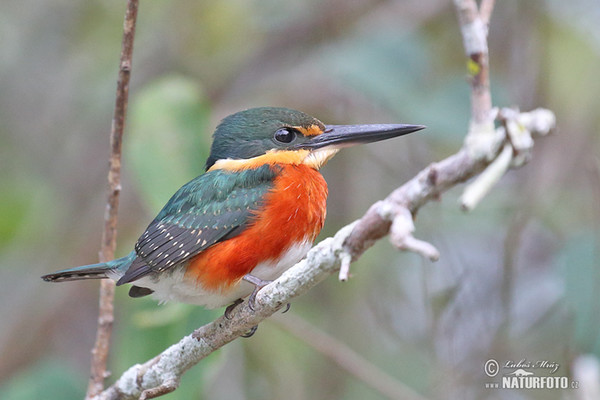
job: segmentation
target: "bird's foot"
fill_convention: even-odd
[[[258,325],[254,325],[249,331],[242,335],[241,336],[241,337],[246,338],[248,338],[254,335],[254,334],[257,330],[258,329]]]
[[[229,320],[233,317],[232,316],[231,314],[236,307],[244,301],[240,298],[237,298],[233,303],[226,307],[224,314],[224,317]]]
[[[237,306],[243,302],[243,299],[239,298],[240,299],[237,299],[225,309],[224,316],[226,319],[231,320],[233,311]],[[241,337],[248,338],[254,335],[258,328],[258,325],[252,327],[249,331],[242,335],[241,336]]]
[[[265,286],[273,281],[267,280],[263,280],[257,277],[250,274],[246,274],[242,279],[254,285],[255,286],[253,291],[250,295],[248,299],[248,305],[252,311],[255,311],[256,297],[257,293]]]
[[[263,280],[250,274],[246,274],[242,279],[256,286],[248,299],[248,305],[253,312],[255,310],[256,298],[257,293],[265,286],[273,281],[267,280]],[[235,303],[229,306],[228,309],[230,308],[229,313],[232,311],[241,299],[237,299]],[[287,302],[286,307],[282,313],[285,313],[290,310],[291,304]],[[226,310],[226,318],[228,314],[228,310]],[[254,329],[253,333],[257,329]]]

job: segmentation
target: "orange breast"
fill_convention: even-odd
[[[276,166],[282,170],[275,180],[273,189],[266,194],[264,207],[254,215],[254,222],[240,235],[212,246],[192,259],[186,270],[186,277],[193,278],[207,290],[220,290],[225,291],[233,284],[237,283],[245,274],[250,273],[260,262],[277,259],[294,244],[303,241],[313,241],[322,229],[326,215],[327,184],[319,172],[307,166],[285,164]]]

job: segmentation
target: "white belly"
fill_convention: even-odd
[[[210,291],[205,289],[194,280],[184,278],[184,269],[179,268],[172,271],[162,272],[158,281],[153,276],[146,276],[134,282],[134,285],[151,289],[155,292],[151,295],[161,302],[174,301],[204,306],[208,308],[215,308],[228,305],[240,298],[244,298],[252,293],[255,286],[243,280],[224,291]],[[306,240],[288,248],[279,260],[270,260],[259,264],[251,271],[252,275],[264,280],[273,280],[279,277],[282,273],[301,260],[312,246],[310,241]]]

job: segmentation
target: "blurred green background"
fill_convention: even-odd
[[[333,277],[293,303],[290,313],[282,316],[301,336],[304,321],[341,341],[395,380],[430,399],[580,399],[584,390],[486,390],[485,360],[546,360],[561,364],[557,376],[579,377],[575,361],[582,355],[600,356],[600,78],[600,5],[597,0],[498,0],[490,25],[490,56],[494,105],[530,109],[541,106],[553,109],[559,121],[556,135],[537,140],[530,164],[510,172],[475,211],[465,216],[457,207],[458,187],[419,211],[416,234],[441,249],[441,261],[431,264],[415,255],[398,252],[384,239],[353,265],[354,278],[342,285]],[[124,255],[160,207],[179,186],[201,173],[215,124],[226,115],[251,106],[274,105],[300,109],[328,123],[404,122],[428,125],[428,130],[401,139],[343,151],[323,170],[330,187],[328,218],[322,237],[333,234],[424,167],[459,150],[469,120],[469,94],[461,38],[451,2],[438,0],[220,1],[158,0],[141,1],[134,56],[129,115],[124,141],[123,181],[117,255]],[[124,10],[124,1],[2,0],[0,8],[0,399],[81,399],[85,392],[97,314],[97,282],[46,284],[38,277],[46,272],[97,261],[105,201],[109,132],[114,98]],[[382,399],[386,397],[270,320],[251,339],[237,340],[188,371],[179,389],[164,399]],[[126,288],[118,288],[110,368],[116,377],[132,364],[145,361],[223,311],[176,304],[159,305],[151,299],[128,299]]]

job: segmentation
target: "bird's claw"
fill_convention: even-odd
[[[254,335],[254,334],[257,330],[258,329],[258,325],[254,325],[249,331],[242,335],[241,336],[241,337],[246,338],[248,338]]]
[[[251,310],[255,311],[256,300],[256,296],[261,289],[273,281],[267,280],[263,280],[257,277],[250,274],[246,274],[242,279],[254,285],[254,289],[248,298],[248,305]],[[285,310],[281,313],[285,313],[290,310],[291,304],[287,302]],[[230,307],[234,308],[238,303],[233,303]]]
[[[248,305],[251,310],[255,311],[256,300],[256,296],[261,289],[273,281],[267,280],[263,280],[257,277],[250,274],[246,274],[242,279],[254,285],[254,290],[250,295],[248,299]]]
[[[232,313],[235,308],[244,301],[240,298],[237,298],[233,303],[226,307],[224,314],[224,317],[228,320],[230,320],[232,317]]]
[[[254,289],[248,298],[248,307],[253,311],[255,311],[256,301],[256,296],[261,289],[273,281],[263,280],[255,276],[248,274],[246,274],[242,279],[254,285]],[[227,319],[231,319],[233,310],[244,301],[241,299],[237,299],[230,305],[225,309],[224,316]],[[254,335],[258,328],[258,325],[252,327],[249,331],[242,335],[241,336],[245,338],[248,338]],[[288,311],[291,306],[288,302],[283,312],[284,313]]]
[[[224,316],[226,319],[231,320],[233,310],[244,301],[240,298],[238,299],[237,299],[225,309]],[[241,337],[248,338],[254,335],[254,334],[258,328],[258,325],[252,327],[249,331],[242,335],[241,336]]]

